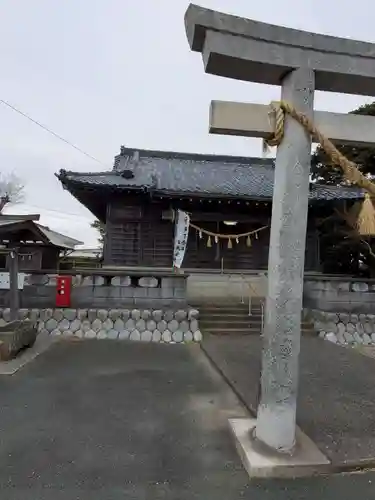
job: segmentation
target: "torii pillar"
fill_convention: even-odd
[[[281,98],[289,102],[299,111],[314,119],[324,134],[338,143],[375,144],[375,118],[313,111],[314,90],[319,90],[362,95],[375,95],[375,44],[310,33],[237,17],[190,5],[185,15],[185,23],[188,41],[193,51],[201,52],[206,73],[234,79],[281,86]],[[296,440],[296,406],[298,379],[298,362],[300,345],[305,246],[308,206],[311,147],[311,138],[298,123],[286,116],[284,141],[277,147],[268,271],[268,282],[261,381],[261,396],[255,430],[255,438],[270,451],[287,454],[293,454]],[[251,104],[212,102],[209,130],[213,133],[239,135],[255,137],[269,137],[272,130],[268,115],[269,106]]]

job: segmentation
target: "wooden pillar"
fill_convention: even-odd
[[[11,321],[18,319],[19,301],[18,278],[18,248],[15,247],[10,249],[9,260],[9,267],[10,289],[10,315]]]

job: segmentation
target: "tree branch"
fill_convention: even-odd
[[[371,257],[375,259],[375,254],[372,249],[369,243],[365,240],[361,239],[360,242],[366,246],[369,254]]]

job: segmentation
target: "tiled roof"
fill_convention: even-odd
[[[112,171],[83,173],[61,171],[58,177],[69,190],[74,185],[76,189],[82,187],[108,186],[119,190],[132,188],[152,191],[156,193],[220,197],[237,197],[251,199],[271,199],[273,191],[274,171],[274,163],[272,159],[236,157],[148,151],[139,151],[126,149],[126,154],[118,155],[115,160],[115,166]],[[359,188],[318,185],[314,184],[309,197],[313,200],[357,199],[363,197],[363,192]],[[134,178],[124,178],[121,174],[125,171],[130,171],[134,173]]]
[[[60,248],[70,249],[74,249],[78,245],[83,244],[83,242],[49,229],[48,227],[41,225],[32,221],[22,221],[19,217],[11,221],[8,217],[6,220],[2,220],[0,215],[0,227],[10,227],[23,222],[27,222],[35,226],[45,236],[49,243]]]
[[[61,248],[70,249],[74,249],[78,245],[84,244],[83,242],[70,237],[58,232],[52,230],[48,227],[39,224],[35,224],[39,229],[48,239],[51,244]]]

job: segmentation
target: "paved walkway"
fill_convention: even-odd
[[[244,411],[220,377],[214,372],[198,347],[117,342],[116,341],[63,342],[56,344],[11,376],[0,376],[0,497],[9,500],[37,499],[42,500],[143,500],[147,498],[158,500],[305,500],[352,499],[360,495],[365,499],[374,497],[375,473],[291,481],[249,481],[236,452],[227,425],[227,418],[244,415]]]
[[[337,466],[369,460],[375,463],[375,361],[368,356],[364,356],[354,349],[340,347],[316,337],[306,336],[302,338],[300,362],[300,380],[297,419],[298,425],[317,445],[321,450]],[[255,336],[227,337],[205,337],[203,345],[206,352],[230,382],[247,406],[255,413],[257,406],[257,394],[260,369],[261,339]]]

